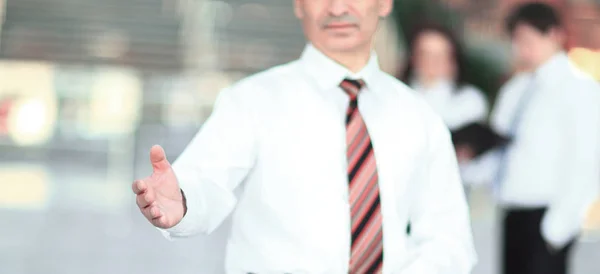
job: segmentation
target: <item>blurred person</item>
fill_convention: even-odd
[[[410,54],[402,80],[423,96],[427,102],[442,118],[449,129],[455,131],[474,123],[486,122],[488,113],[488,105],[485,95],[478,89],[466,81],[466,63],[461,41],[451,30],[437,24],[425,23],[418,26],[410,36],[408,42]],[[473,150],[467,146],[461,145],[456,147],[457,157],[463,171],[474,156]],[[468,184],[473,183],[467,174],[462,173],[463,182]]]
[[[487,119],[488,107],[485,95],[478,89],[466,81],[466,65],[462,45],[457,36],[450,30],[440,25],[428,23],[419,26],[409,38],[410,58],[401,79],[416,91],[422,94],[425,99],[442,118],[450,130],[455,130],[474,122],[483,122]]]
[[[321,1],[294,0],[294,13],[301,21],[309,42],[299,60],[267,70],[242,80],[220,93],[213,113],[172,167],[160,146],[154,146],[150,152],[153,175],[133,183],[136,200],[143,215],[170,239],[210,233],[231,213],[233,222],[226,253],[225,273],[469,273],[476,261],[468,214],[449,133],[441,120],[403,84],[380,70],[377,58],[372,50],[372,39],[381,18],[389,16],[393,0],[343,0]],[[412,237],[418,244],[408,247],[403,229],[410,218],[413,225]],[[237,198],[232,192],[240,186],[244,192]]]
[[[503,274],[556,274],[567,273],[569,254],[585,220],[586,212],[598,194],[600,123],[600,88],[596,82],[572,65],[563,49],[565,34],[560,18],[550,5],[539,3],[528,3],[517,7],[507,19],[506,27],[512,39],[513,51],[520,67],[527,70],[516,75],[501,89],[497,104],[491,115],[491,124],[495,130],[512,138],[511,142],[500,154],[500,163],[496,179],[496,185],[500,204],[503,210]]]

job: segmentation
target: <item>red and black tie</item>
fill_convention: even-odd
[[[354,274],[373,273],[381,273],[383,262],[383,242],[382,219],[376,162],[370,137],[365,123],[358,109],[358,95],[364,85],[363,80],[352,80],[346,79],[339,86],[350,96],[350,103],[347,111],[346,122],[346,131],[349,189],[349,200],[351,212],[351,231],[352,235],[350,263],[350,273]]]

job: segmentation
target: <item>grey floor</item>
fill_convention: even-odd
[[[38,175],[21,182],[0,182],[0,193],[18,184],[25,186],[22,195],[25,202],[15,201],[3,201],[0,194],[0,274],[7,274],[97,274],[133,274],[137,273],[152,274],[174,273],[187,274],[219,273],[218,268],[222,263],[223,247],[219,244],[227,231],[220,231],[210,239],[200,237],[182,241],[168,242],[138,214],[133,197],[130,193],[130,177],[135,175],[125,173],[107,176],[107,166],[81,159],[69,161],[18,162],[4,157],[0,163],[0,178],[10,178],[6,174],[24,172]],[[497,227],[493,208],[484,194],[475,194],[472,199],[474,232],[480,261],[474,274],[496,274]],[[578,245],[574,258],[573,269],[575,274],[599,274],[600,243],[583,243]],[[135,169],[139,175],[149,171],[142,158]]]

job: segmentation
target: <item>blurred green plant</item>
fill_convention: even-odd
[[[394,0],[395,7],[392,15],[397,25],[397,30],[400,32],[398,36],[408,51],[407,39],[410,33],[417,25],[423,22],[432,22],[446,26],[456,32],[459,37],[463,36],[464,23],[462,15],[439,1],[433,0]],[[488,50],[464,43],[467,77],[468,82],[482,90],[486,95],[492,104],[505,75],[502,64],[492,57]]]

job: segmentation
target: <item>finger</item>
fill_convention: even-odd
[[[149,209],[149,216],[151,220],[159,218],[163,216],[163,215],[158,206],[150,206]]]
[[[158,207],[159,206],[154,205],[146,208],[141,209],[141,210],[143,214],[151,223],[155,224],[155,222],[159,221],[160,218],[164,216]]]
[[[143,193],[137,195],[136,200],[137,205],[141,208],[145,208],[151,205],[155,202],[155,198],[154,191],[147,191]]]
[[[148,187],[146,183],[142,180],[136,180],[132,185],[132,189],[134,193],[140,195],[138,194],[144,193],[147,189]]]
[[[154,172],[163,172],[169,169],[170,168],[170,164],[167,159],[165,153],[164,149],[160,146],[159,145],[155,145],[151,148],[150,155],[150,159]]]
[[[162,215],[159,217],[155,218],[149,221],[155,226],[161,228],[168,228],[168,224],[166,216]]]

